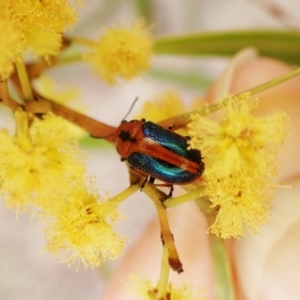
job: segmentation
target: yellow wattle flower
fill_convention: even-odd
[[[155,98],[145,102],[142,107],[140,112],[135,117],[136,119],[140,119],[144,118],[148,121],[158,122],[171,117],[182,114],[186,111],[183,102],[180,98],[177,92],[173,91],[167,91],[156,96]]]
[[[190,146],[201,151],[205,164],[204,178],[206,187],[205,191],[213,206],[217,208],[217,214],[215,222],[210,229],[214,233],[223,238],[239,236],[245,234],[245,229],[256,234],[259,226],[267,220],[270,205],[272,192],[276,184],[277,174],[276,155],[287,134],[286,128],[288,124],[288,119],[284,113],[279,113],[262,118],[256,117],[250,114],[259,101],[250,99],[250,94],[243,94],[237,97],[232,97],[231,103],[225,107],[223,112],[217,116],[200,117],[196,115],[192,116],[193,121],[189,124]]]
[[[16,132],[15,136],[11,136],[4,130],[0,131],[0,180],[1,182],[0,193],[6,197],[7,204],[20,210],[25,210],[32,204],[48,211],[52,209],[60,202],[64,202],[64,196],[69,193],[71,189],[83,180],[84,173],[86,169],[84,163],[85,155],[78,148],[75,140],[66,128],[66,122],[60,118],[53,115],[46,116],[44,120],[36,121],[34,126],[29,128],[27,114],[21,110],[15,111],[16,123]]]
[[[15,112],[16,122],[16,133],[13,137],[4,130],[0,131],[0,194],[5,196],[7,204],[21,211],[37,211],[41,221],[49,225],[45,231],[47,240],[46,249],[52,253],[61,255],[67,263],[81,262],[86,266],[98,266],[101,261],[118,257],[123,251],[125,238],[116,233],[112,226],[122,217],[117,211],[118,203],[114,201],[108,201],[106,196],[100,197],[93,187],[93,181],[88,186],[84,177],[86,168],[84,162],[85,156],[83,152],[78,149],[76,141],[68,129],[66,121],[49,113],[43,120],[36,120],[29,126],[30,116],[20,109]]]
[[[254,234],[258,233],[258,227],[266,222],[267,220],[271,202],[271,196],[274,188],[271,184],[270,178],[262,178],[263,174],[255,174],[255,169],[252,173],[241,174],[237,173],[223,179],[214,180],[208,177],[206,184],[206,192],[213,206],[218,208],[216,218],[210,229],[211,232],[223,238],[227,238],[232,237],[237,238],[242,235],[244,235],[247,230]]]
[[[14,26],[14,34],[5,38],[11,39],[16,34],[18,34],[18,41],[14,44],[17,49],[21,47],[21,51],[29,50],[33,52],[34,54],[43,56],[47,58],[50,55],[57,55],[60,49],[62,40],[62,36],[66,28],[74,24],[77,19],[77,13],[75,9],[68,0],[45,0],[41,1],[37,0],[26,0],[22,1],[16,0],[8,0],[0,2],[0,12],[1,20],[8,22],[13,22]],[[0,34],[3,34],[2,29]]]
[[[204,300],[206,299],[204,290],[195,288],[187,284],[179,287],[175,286],[174,287],[169,283],[165,296],[158,298],[158,292],[157,288],[154,283],[149,280],[139,277],[135,274],[130,274],[130,284],[128,287],[129,293],[134,293],[140,296],[144,300],[166,300],[170,299],[175,300]]]
[[[22,48],[24,44],[22,37],[22,32],[17,29],[13,21],[6,19],[0,19],[0,50],[0,81],[6,80],[13,71],[13,65],[16,60],[20,57]],[[0,15],[1,17],[1,12]]]
[[[145,27],[143,22],[137,22],[137,23],[128,28],[122,27],[117,28],[105,29],[101,38],[95,43],[90,52],[85,55],[85,59],[91,64],[95,73],[110,84],[114,84],[119,79],[124,79],[129,80],[143,72],[150,67],[150,60],[152,53],[152,40],[150,36],[149,30]]]
[[[121,219],[121,215],[117,211],[118,203],[110,201],[105,197],[100,197],[96,191],[87,188],[85,184],[75,186],[67,197],[64,203],[57,208],[56,212],[53,211],[53,216],[50,220],[50,225],[45,231],[47,242],[45,247],[47,251],[61,256],[66,263],[71,264],[76,263],[79,265],[81,261],[85,267],[91,266],[94,267],[99,265],[101,261],[117,258],[122,253],[125,242],[125,238],[117,233],[112,227],[117,221]]]

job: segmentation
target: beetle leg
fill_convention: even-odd
[[[151,176],[149,178],[149,183],[154,184],[155,178]]]
[[[148,178],[143,178],[143,179],[142,181],[142,176],[140,182],[140,186],[141,192],[145,186],[145,185],[148,180]]]
[[[132,185],[140,183],[142,179],[143,179],[145,178],[141,176],[135,172],[131,170],[131,169],[128,165],[127,163],[129,173],[129,177],[130,185]],[[141,184],[140,185],[141,187]]]
[[[168,198],[172,198],[173,193],[174,189],[174,187],[172,184],[170,187],[169,195],[168,193]]]
[[[154,183],[155,178],[151,177],[149,179],[149,183],[150,183],[157,187],[170,187],[170,190],[168,195],[167,198],[172,198],[172,196],[174,189],[174,185],[169,183],[165,183],[155,184]]]

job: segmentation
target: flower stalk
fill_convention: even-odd
[[[154,203],[156,207],[158,215],[160,225],[162,242],[168,249],[168,258],[170,267],[175,271],[179,273],[183,272],[182,264],[179,258],[177,250],[175,245],[173,236],[170,229],[168,219],[166,208],[164,207],[163,202],[167,197],[167,195],[148,182],[146,182],[143,190]]]
[[[191,191],[184,194],[176,197],[174,198],[169,198],[164,201],[163,204],[166,208],[172,207],[200,198],[205,196],[205,187],[203,186],[198,187],[195,191]]]
[[[109,201],[111,202],[120,203],[125,200],[137,191],[141,187],[137,184],[132,184],[134,185],[130,185],[129,187],[110,199]]]
[[[16,66],[18,77],[21,85],[22,91],[25,101],[33,100],[33,96],[31,88],[30,81],[28,77],[27,72],[25,65],[22,60],[17,60],[15,64]]]
[[[168,258],[169,260],[169,255],[167,246],[166,243],[163,247],[162,260],[161,262],[160,275],[157,286],[157,293],[158,299],[165,297],[167,294],[168,287],[169,283],[169,274],[170,268]]]
[[[226,96],[223,100],[206,106],[181,115],[169,118],[158,123],[160,125],[167,128],[167,127],[172,126],[174,130],[180,129],[185,126],[191,122],[191,115],[197,114],[200,116],[206,116],[211,114],[217,111],[222,109],[228,105],[229,105],[232,100],[232,96]],[[261,92],[269,89],[293,78],[300,75],[300,68],[296,69],[266,82],[256,87],[250,89],[234,96],[238,98],[242,94],[247,93],[251,96],[256,95]]]

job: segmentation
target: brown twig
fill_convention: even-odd
[[[0,104],[2,104],[14,110],[21,106],[22,105],[18,103],[11,98],[9,94],[7,83],[7,81],[3,81],[5,82],[0,82],[0,100],[1,100]]]
[[[179,257],[174,241],[173,236],[170,230],[167,213],[166,208],[163,204],[163,202],[168,196],[164,193],[156,188],[152,183],[146,182],[143,188],[143,192],[144,192],[152,199],[155,204],[158,214],[161,231],[161,239],[163,244],[165,244],[168,249],[168,258],[170,267],[175,271],[179,273],[183,272],[182,264]]]
[[[32,91],[34,96],[34,100],[26,101],[24,104],[24,109],[28,112],[30,112],[40,117],[48,112],[51,112],[71,122],[85,130],[93,137],[98,138],[102,138],[108,141],[113,142],[113,135],[116,129],[116,127],[111,126],[101,122],[77,112],[71,109],[46,98],[39,94],[36,90],[32,88]],[[22,90],[19,79],[16,73],[11,76],[11,79],[20,95],[23,96]]]
[[[113,142],[113,135],[116,129],[116,127],[111,126],[101,122],[82,114],[62,105],[50,100],[43,97],[35,91],[34,92],[35,100],[26,102],[24,105],[26,111],[33,113],[37,115],[46,114],[47,112],[51,112],[69,121],[85,130],[93,137],[98,138],[102,138],[108,141]]]

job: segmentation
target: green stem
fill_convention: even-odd
[[[251,95],[255,95],[270,88],[278,85],[299,75],[300,73],[300,68],[298,68],[294,70],[283,75],[277,77],[273,79],[255,87],[235,95],[229,96],[225,99],[224,100],[210,105],[204,108],[188,113],[190,115],[194,113],[196,113],[200,115],[207,115],[212,113],[222,108],[223,108],[232,101],[233,97],[239,98],[242,94],[248,93]]]
[[[212,104],[206,107],[199,110],[199,114],[204,116],[212,113],[224,107],[230,103],[231,103],[233,97],[239,98],[242,94],[244,94],[248,93],[253,96],[258,94],[258,93],[262,92],[293,78],[299,75],[300,75],[300,68],[297,68],[297,69],[290,72],[282,75],[275,78],[243,92],[232,96],[228,96],[227,99],[224,100],[217,103]],[[194,111],[195,114],[198,111]],[[189,113],[192,114],[193,112]]]
[[[226,249],[225,245],[224,240],[210,233],[210,239],[211,253],[213,261],[213,271],[214,279],[215,299],[222,300],[235,300],[235,295],[233,285],[233,281],[231,271],[229,259]]]
[[[130,186],[126,189],[109,200],[110,201],[121,202],[129,197],[139,189],[139,184],[135,184]]]
[[[298,68],[296,69],[274,79],[255,87],[250,89],[247,91],[245,92],[249,92],[251,95],[255,95],[261,92],[277,85],[295,77],[300,74],[300,68]],[[238,94],[239,95],[243,93]]]
[[[89,47],[93,47],[97,45],[97,42],[94,41],[86,38],[78,37],[71,37],[70,40],[72,43],[80,45]]]
[[[200,187],[200,188],[194,191],[186,193],[186,194],[179,196],[175,198],[170,198],[164,201],[163,204],[166,207],[171,207],[182,204],[187,202],[192,201],[205,195],[204,193],[205,189],[204,187]]]
[[[74,54],[65,55],[61,55],[56,58],[55,62],[55,66],[60,65],[58,64],[71,63],[78,62],[82,62],[82,53],[72,53]]]
[[[20,81],[21,86],[24,97],[27,100],[32,100],[33,98],[32,90],[26,69],[25,65],[24,65],[23,61],[19,60],[17,60],[16,64],[15,62],[17,73],[18,73],[18,77]]]
[[[32,142],[32,138],[29,131],[28,124],[28,119],[26,113],[20,108],[16,110],[14,114],[15,115],[16,123],[16,135],[19,137],[26,137],[28,143],[33,144]]]
[[[218,237],[210,233],[209,232],[209,237],[211,250],[212,260],[212,265],[214,281],[214,299],[223,300],[235,300],[235,296],[233,282],[232,274],[229,257],[227,251],[225,244],[225,240]],[[197,199],[196,203],[201,211],[205,214],[208,222],[208,225],[211,226],[215,219],[216,212],[216,208],[211,208],[211,202],[207,199]]]
[[[164,298],[167,294],[169,278],[169,274],[170,268],[168,260],[168,249],[166,245],[164,245],[163,250],[162,260],[161,264],[160,277],[157,286],[158,294],[158,298],[161,299],[166,299]]]
[[[172,126],[173,130],[176,130],[188,124],[191,120],[192,115],[196,114],[200,116],[204,116],[208,115],[225,107],[232,102],[233,99],[243,99],[243,97],[239,97],[243,94],[248,93],[252,96],[278,85],[299,75],[300,73],[300,67],[294,70],[273,79],[255,87],[238,94],[225,97],[224,99],[220,101],[195,110],[178,116],[172,117],[163,121],[157,123],[164,127]]]

